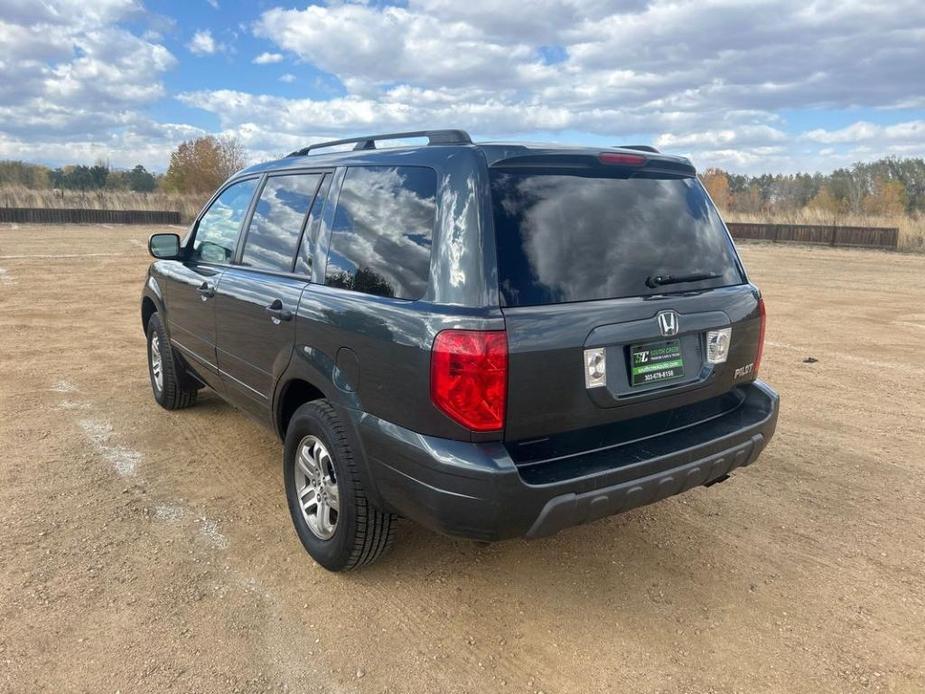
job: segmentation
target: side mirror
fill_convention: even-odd
[[[179,257],[180,253],[180,237],[174,233],[158,233],[153,235],[149,238],[148,247],[149,252],[154,258],[161,259],[175,259]]]

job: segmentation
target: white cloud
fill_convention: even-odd
[[[804,134],[803,139],[826,144],[845,144],[878,143],[891,145],[907,143],[925,144],[925,121],[917,120],[885,126],[863,121],[858,122],[837,130],[815,129]]]
[[[765,143],[780,143],[788,140],[788,135],[780,129],[764,125],[746,125],[733,128],[695,132],[690,132],[682,134],[664,133],[655,138],[656,146],[668,149],[675,149],[694,147],[724,147],[750,145]]]
[[[222,46],[213,37],[210,30],[197,30],[186,47],[195,55],[201,56],[208,55],[212,55],[221,50]]]
[[[528,71],[531,63],[539,64],[539,58],[528,45],[517,43],[504,43],[487,38],[474,27],[463,22],[442,21],[436,17],[397,7],[375,8],[350,4],[325,7],[310,6],[303,10],[272,9],[262,15],[256,26],[256,35],[272,39],[281,47],[322,68],[356,84],[382,84],[399,82],[427,86],[459,86],[490,82],[493,88],[530,78],[521,71]]]
[[[255,64],[272,64],[281,62],[284,58],[283,54],[278,53],[264,52],[257,56],[251,61]]]
[[[521,0],[409,0],[406,7],[382,7],[364,3],[337,2],[298,10],[275,8],[263,12],[253,32],[338,78],[349,94],[329,101],[280,99],[236,92],[204,92],[180,97],[218,115],[225,128],[234,128],[241,119],[259,120],[272,133],[320,132],[339,134],[370,128],[462,126],[485,135],[575,131],[617,142],[628,137],[703,157],[708,162],[749,169],[812,162],[823,169],[831,154],[820,154],[817,147],[841,136],[840,158],[861,155],[850,134],[791,133],[778,113],[783,109],[909,108],[919,103],[925,63],[925,5],[917,0],[897,0],[887,5],[852,0],[807,5],[803,0],[624,0],[538,0],[526,10]],[[917,138],[915,129],[895,129],[898,138]]]
[[[14,5],[10,16],[21,22],[0,19],[0,131],[12,135],[27,133],[48,137],[119,123],[129,110],[161,98],[166,94],[159,76],[175,65],[177,61],[163,45],[131,33],[110,22],[133,15],[136,10],[134,3],[100,2],[81,3],[80,12],[69,3],[28,4]]]
[[[527,11],[520,0],[410,0],[406,8],[339,3],[296,10],[275,8],[262,13],[254,32],[339,78],[357,94],[399,84],[430,88],[515,89],[580,108],[630,104],[677,110],[817,107],[842,108],[858,105],[889,107],[920,93],[920,75],[925,66],[922,49],[925,5],[917,0],[897,0],[888,5],[853,1],[807,6],[803,0],[760,0],[748,3],[728,0],[644,0],[614,3],[601,0],[536,0]],[[548,66],[538,50],[545,45],[557,46],[564,52],[565,60]]]
[[[46,0],[40,3],[33,0],[5,0],[3,4],[3,21],[21,25],[56,25],[60,27],[72,26],[79,24],[88,27],[98,24],[110,23],[132,15],[138,15],[142,10],[140,4],[134,0]]]
[[[0,27],[0,156],[56,162],[91,161],[101,155],[128,166],[140,162],[161,168],[177,138],[198,130],[182,124],[159,124],[140,114],[142,108],[167,96],[161,76],[176,65],[176,59],[159,41],[159,35],[149,30],[136,34],[119,25],[126,20],[145,20],[141,6],[130,0],[55,0],[40,3],[16,0],[5,2]]]
[[[184,124],[158,123],[135,116],[123,116],[121,121],[105,137],[94,131],[73,134],[65,138],[38,139],[33,137],[12,137],[0,131],[0,159],[15,159],[26,158],[36,161],[56,163],[93,162],[101,158],[108,160],[114,167],[129,168],[140,163],[150,170],[163,171],[166,167],[170,153],[180,142],[206,134],[202,129]]]
[[[889,125],[878,125],[863,120],[835,130],[815,129],[801,133],[789,134],[779,131],[762,136],[761,129],[738,128],[733,135],[726,131],[709,131],[688,133],[682,136],[663,135],[656,139],[658,146],[689,156],[703,168],[715,166],[737,171],[764,172],[827,171],[863,161],[892,156],[925,157],[925,121],[913,120]]]
[[[161,25],[142,31],[128,30],[126,20],[147,17],[139,0],[5,0],[0,27],[0,144],[5,152],[63,152],[71,141],[81,153],[89,145],[139,151],[158,151],[185,126],[160,126],[141,115],[145,106],[170,97],[214,115],[224,133],[239,135],[258,157],[276,155],[321,138],[377,130],[462,126],[478,136],[505,137],[529,133],[549,140],[581,138],[607,144],[648,142],[692,157],[701,168],[716,165],[750,171],[827,168],[886,154],[924,154],[922,76],[925,72],[925,4],[918,0],[867,1],[727,0],[408,0],[402,7],[338,0],[299,9],[269,7],[244,28],[273,43],[272,49],[249,59],[258,66],[280,63],[290,55],[313,68],[303,80],[315,98],[286,99],[272,94],[276,80],[267,83],[266,94],[214,89],[207,83],[179,95],[167,95],[161,79],[177,62],[161,43],[173,30]],[[842,127],[795,130],[801,111],[847,113],[860,108],[885,114],[896,125],[881,125],[864,120]],[[197,56],[233,51],[206,29],[195,32],[187,48]],[[286,84],[296,78],[288,72],[276,79]]]

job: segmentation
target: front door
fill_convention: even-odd
[[[221,382],[217,379],[216,328],[214,299],[225,267],[232,261],[241,226],[249,208],[259,179],[254,178],[237,182],[225,188],[201,216],[194,228],[191,246],[187,245],[183,262],[171,263],[165,272],[166,314],[171,341],[202,378],[214,387]]]

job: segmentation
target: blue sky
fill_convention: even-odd
[[[330,2],[288,5],[201,0],[161,2],[134,0],[0,0],[0,156],[56,164],[105,158],[117,166],[143,165],[163,171],[171,150],[181,141],[207,133],[238,136],[256,162],[317,140],[370,132],[458,126],[483,139],[506,138],[604,144],[647,143],[692,157],[700,168],[715,166],[748,173],[830,169],[884,156],[925,156],[925,2],[902,0],[888,2],[757,0],[412,0],[401,3]]]

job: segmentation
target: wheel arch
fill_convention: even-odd
[[[301,376],[293,376],[281,384],[277,390],[277,394],[273,420],[276,433],[281,440],[285,440],[286,432],[291,417],[300,406],[308,402],[326,398],[326,394],[312,382]]]
[[[143,330],[147,335],[148,324],[151,317],[154,313],[158,312],[158,307],[152,298],[146,295],[142,300],[141,313]]]
[[[312,359],[296,358],[278,381],[273,400],[273,429],[281,441],[285,442],[288,425],[293,414],[304,404],[315,400],[324,399],[331,403],[344,426],[344,432],[352,448],[360,475],[369,498],[377,507],[381,507],[382,500],[370,471],[363,440],[351,414],[362,410],[356,393],[346,392],[337,387],[333,381],[325,378],[325,374],[333,372],[334,362],[319,351],[312,350]]]
[[[157,312],[163,315],[164,311],[163,296],[159,285],[155,277],[150,275],[150,271],[142,293],[141,308],[142,329],[147,334],[148,323],[152,315]],[[164,326],[166,331],[166,320]]]

